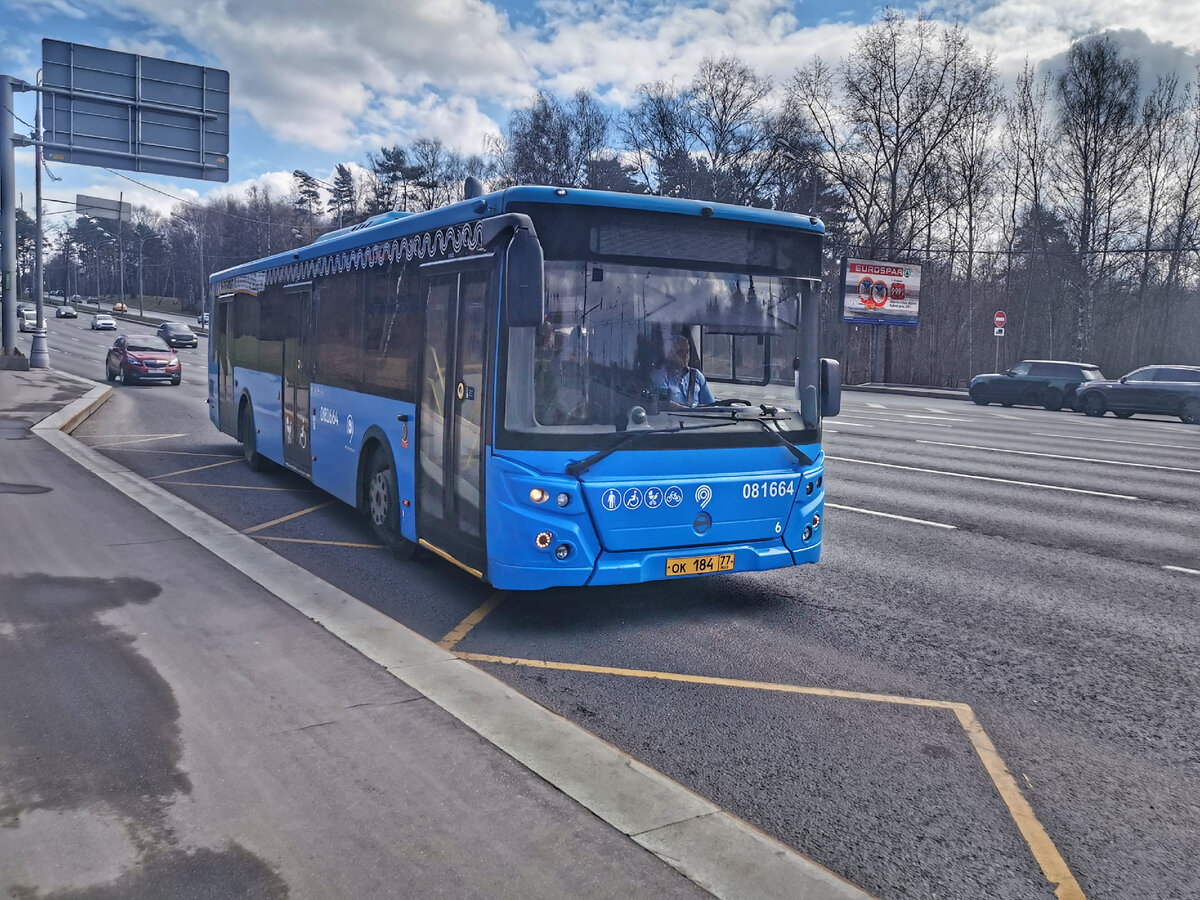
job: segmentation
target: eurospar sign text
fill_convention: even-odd
[[[920,283],[920,266],[907,264],[847,258],[843,261],[843,321],[859,324],[918,325]]]

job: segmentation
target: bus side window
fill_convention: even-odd
[[[365,273],[363,336],[364,389],[370,392],[415,402],[417,396],[416,373],[421,342],[419,338],[421,324],[414,292],[418,281],[414,274],[405,272],[401,263],[370,270]]]

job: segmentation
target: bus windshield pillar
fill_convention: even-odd
[[[800,407],[803,424],[807,428],[817,428],[819,421],[819,406],[818,402],[820,378],[819,347],[820,319],[820,294],[813,282],[807,282],[801,292],[801,308],[797,339],[798,345],[797,349],[798,365],[795,373],[797,402]]]

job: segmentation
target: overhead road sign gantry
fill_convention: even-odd
[[[44,38],[42,48],[44,124],[43,149],[48,159],[68,163],[117,168],[163,175],[227,182],[229,174],[229,76],[227,71]]]

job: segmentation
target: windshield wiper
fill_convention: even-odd
[[[668,415],[684,418],[712,419],[722,420],[720,424],[732,424],[736,422],[755,422],[787,449],[800,461],[807,466],[814,461],[783,436],[779,429],[773,429],[766,423],[770,421],[777,422],[782,420],[777,407],[761,403],[759,407],[763,411],[762,415],[746,415],[747,409],[743,407],[731,407],[727,409],[719,409],[668,410]],[[717,427],[714,425],[698,427]]]
[[[602,460],[619,449],[644,436],[660,434],[675,434],[731,425],[734,421],[722,421],[709,425],[695,426],[686,430],[681,424],[679,428],[649,429],[626,433],[622,438],[612,445],[597,452],[583,459],[568,464],[565,469],[566,474],[578,476],[596,463]]]

